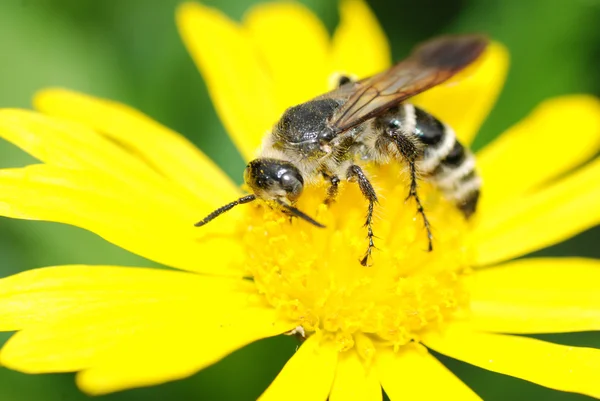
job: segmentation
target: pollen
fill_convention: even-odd
[[[361,354],[370,354],[373,341],[382,342],[397,348],[418,339],[423,330],[441,325],[468,304],[468,296],[461,280],[469,272],[470,260],[466,238],[468,223],[455,206],[448,202],[431,186],[422,181],[419,186],[419,192],[433,231],[433,251],[427,252],[428,242],[423,222],[412,199],[406,200],[410,181],[398,164],[367,169],[379,197],[374,220],[375,247],[367,267],[359,263],[367,248],[367,231],[364,225],[368,203],[355,183],[342,183],[335,203],[328,207],[323,204],[326,194],[326,185],[305,188],[297,207],[327,226],[319,228],[262,205],[250,207],[246,219],[239,223],[248,256],[245,273],[253,280],[259,293],[286,318],[297,322],[299,332],[309,335],[318,331],[335,339],[341,351],[357,346]]]

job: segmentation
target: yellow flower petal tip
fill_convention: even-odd
[[[359,0],[342,0],[339,7],[340,23],[333,36],[333,70],[341,73],[352,74],[359,78],[364,78],[384,70],[392,64],[390,47],[386,36],[379,24],[376,17],[366,2]],[[361,59],[356,55],[361,54]]]
[[[190,20],[195,17],[206,16],[220,16],[225,15],[216,8],[210,7],[205,5],[200,2],[192,1],[187,2],[183,2],[177,6],[176,13],[176,17],[178,22],[185,23],[184,19],[185,20]]]
[[[307,8],[299,3],[287,2],[257,4],[244,15],[242,25],[256,50],[256,55],[270,77],[269,85],[274,89],[273,95],[277,105],[277,115],[281,114],[287,107],[303,102],[326,90],[326,77],[329,70],[329,35],[321,21]],[[301,80],[296,78],[303,76]]]
[[[239,194],[239,190],[230,178],[205,155],[184,137],[168,128],[163,126],[137,110],[123,104],[63,89],[46,89],[37,93],[34,99],[34,104],[37,109],[48,115],[77,122],[107,136],[130,150],[130,158],[136,158],[165,177],[175,185],[204,201],[216,204],[221,203]]]
[[[181,37],[200,71],[204,77],[217,112],[244,158],[251,159],[254,155],[263,135],[275,122],[280,111],[270,78],[248,30],[228,18],[218,10],[195,3],[184,3],[177,9],[177,23]]]
[[[341,22],[332,39],[328,37],[326,29],[316,16],[305,7],[296,3],[272,3],[257,5],[247,12],[241,24],[231,20],[218,10],[195,3],[185,3],[179,6],[177,13],[178,26],[184,42],[205,79],[215,107],[225,126],[244,157],[248,160],[253,159],[264,135],[270,129],[285,109],[323,93],[329,89],[331,75],[336,72],[350,73],[357,76],[371,75],[390,66],[389,45],[375,18],[365,3],[358,1],[351,1],[341,5]]]
[[[318,400],[325,399],[330,389],[336,367],[338,356],[336,348],[317,334],[305,341],[298,351],[287,363],[267,390],[259,397],[259,401],[276,401],[284,399],[293,398],[300,400]]]
[[[600,363],[597,350],[575,349],[493,332],[529,333],[598,330],[597,261],[578,259],[527,260],[481,269],[565,239],[600,222],[599,160],[588,162],[600,146],[600,102],[591,96],[576,95],[549,100],[477,156],[477,168],[484,181],[481,207],[470,220],[427,179],[419,180],[418,192],[431,225],[433,250],[428,252],[429,239],[414,199],[407,197],[411,181],[403,162],[363,165],[379,197],[374,213],[372,254],[366,259],[365,199],[356,183],[341,182],[337,202],[325,207],[326,185],[308,181],[296,206],[326,226],[319,229],[302,220],[292,219],[260,201],[235,208],[204,227],[193,227],[200,218],[243,194],[217,166],[183,137],[129,106],[62,89],[40,91],[33,102],[39,111],[0,110],[0,135],[41,160],[39,165],[0,171],[0,216],[62,222],[85,228],[128,250],[181,271],[107,266],[63,266],[33,270],[0,280],[0,331],[19,330],[0,351],[2,365],[29,373],[76,372],[79,387],[93,395],[185,378],[253,341],[281,334],[295,335],[304,341],[260,400],[381,399],[381,386],[392,399],[408,398],[476,400],[480,398],[430,354],[426,347],[488,369],[528,380],[553,388],[598,396],[600,388],[592,379]],[[262,139],[286,108],[326,92],[335,72],[363,78],[391,66],[389,44],[373,13],[363,0],[342,0],[339,25],[331,38],[316,16],[297,2],[256,5],[237,23],[218,10],[198,3],[182,3],[177,10],[177,24],[184,42],[204,78],[218,114],[245,159],[254,159]],[[410,100],[452,127],[464,144],[470,142],[499,94],[509,65],[507,48],[493,41],[479,60],[449,81]],[[565,132],[578,132],[565,144]],[[527,168],[514,160],[529,160]]]
[[[300,3],[290,2],[273,2],[269,3],[259,3],[252,6],[244,15],[243,19],[244,25],[250,26],[263,24],[282,23],[283,26],[287,22],[295,24],[308,26],[318,32],[324,29],[324,27],[319,19],[307,7]],[[271,20],[280,20],[278,21],[269,21]],[[257,26],[256,29],[262,29]]]

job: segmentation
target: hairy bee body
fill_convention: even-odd
[[[265,138],[257,158],[265,158],[288,161],[298,168],[305,182],[309,184],[313,184],[322,178],[321,171],[325,170],[330,171],[334,170],[338,171],[343,158],[351,156],[348,152],[342,152],[342,148],[334,149],[341,138],[327,135],[328,131],[327,122],[344,102],[333,99],[317,99],[287,109],[279,121]],[[353,135],[349,132],[343,136]]]
[[[216,210],[196,225],[203,225],[222,213],[239,204],[261,199],[289,214],[303,219],[317,226],[322,226],[294,206],[305,185],[322,180],[329,182],[325,204],[334,202],[341,180],[356,182],[369,204],[365,223],[369,245],[361,263],[366,266],[374,246],[372,224],[374,205],[378,202],[377,195],[367,175],[362,168],[366,163],[405,163],[408,169],[410,181],[407,198],[413,198],[422,217],[429,244],[428,251],[432,250],[432,235],[429,222],[417,191],[418,180],[429,180],[468,217],[475,211],[480,189],[480,180],[475,171],[475,158],[457,139],[452,129],[425,111],[405,101],[411,97],[445,81],[478,58],[488,44],[486,39],[476,35],[436,38],[416,48],[410,56],[393,67],[374,76],[357,82],[344,78],[337,89],[304,103],[289,108],[265,138],[259,156],[249,163],[244,173],[244,180],[253,193]]]
[[[258,158],[288,161],[298,169],[305,183],[312,184],[328,176],[345,177],[350,166],[370,162],[381,164],[406,161],[406,156],[390,138],[389,134],[395,132],[402,136],[404,140],[412,145],[417,173],[420,178],[430,181],[442,191],[448,200],[453,201],[467,218],[475,211],[481,182],[475,171],[475,157],[457,140],[453,129],[425,111],[409,103],[405,103],[393,108],[380,116],[367,121],[338,136],[329,142],[324,142],[318,133],[326,129],[328,120],[343,103],[333,99],[318,99],[288,109],[272,132],[266,136]]]
[[[387,138],[386,132],[399,130],[406,140],[412,143],[416,152],[416,171],[420,178],[430,181],[442,191],[446,198],[456,204],[466,217],[470,217],[475,210],[479,196],[481,181],[475,170],[475,159],[472,153],[457,139],[453,129],[425,111],[409,103],[404,103],[393,109],[384,115],[373,120],[371,129],[375,132],[375,143],[365,146],[369,155],[368,149],[372,148],[376,149],[374,158],[366,157],[367,160],[380,160],[390,153],[394,159],[401,161],[406,158]]]

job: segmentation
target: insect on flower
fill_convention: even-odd
[[[453,129],[425,111],[405,101],[413,96],[444,82],[473,62],[482,54],[488,42],[486,38],[476,35],[438,37],[417,47],[410,56],[384,72],[356,82],[345,76],[341,77],[337,89],[304,103],[288,108],[264,140],[259,157],[249,162],[244,173],[244,180],[253,193],[240,198],[217,209],[195,225],[202,226],[235,206],[260,199],[292,216],[298,217],[318,227],[325,227],[294,206],[302,193],[305,182],[311,183],[323,178],[330,183],[324,203],[329,205],[335,200],[341,179],[357,182],[362,194],[369,202],[365,225],[368,233],[368,248],[360,264],[367,266],[374,245],[372,224],[374,207],[378,200],[376,192],[361,164],[372,162],[380,164],[401,161],[408,165],[410,182],[407,199],[413,198],[423,221],[428,240],[428,251],[433,249],[431,228],[417,190],[419,178],[430,180],[468,218],[475,211],[481,182],[475,171],[475,157],[458,141]]]
[[[427,160],[450,173],[458,171],[440,151],[446,141],[461,150],[447,124],[463,145],[468,147],[497,98],[508,70],[509,54],[505,45],[471,36],[472,50],[462,60],[447,49],[448,58],[422,56],[427,44],[402,63],[417,63],[413,73],[426,74],[424,59],[440,74],[447,73],[442,59],[461,68],[478,58],[452,85],[440,85],[409,100],[405,99],[348,129],[339,127],[321,149],[319,133],[348,107],[353,94],[368,106],[386,103],[380,80],[372,100],[354,88],[365,83],[340,80],[339,97],[327,96],[331,75],[339,71],[363,78],[386,70],[390,65],[389,44],[374,15],[363,0],[342,0],[339,23],[331,38],[319,19],[298,2],[270,2],[252,7],[238,23],[216,9],[195,2],[180,5],[176,15],[182,37],[204,77],[217,112],[246,162],[271,158],[292,164],[303,181],[296,202],[283,189],[278,193],[253,189],[247,194],[211,160],[184,137],[126,104],[58,88],[41,90],[33,99],[36,110],[0,109],[0,135],[38,160],[32,165],[0,170],[0,216],[68,224],[94,233],[121,248],[169,268],[98,265],[63,265],[33,269],[0,279],[0,331],[13,333],[0,350],[1,367],[32,374],[76,372],[76,385],[86,393],[96,395],[179,380],[203,370],[252,343],[285,334],[297,334],[305,340],[294,353],[294,341],[286,345],[291,356],[274,378],[286,355],[258,357],[254,364],[261,369],[252,387],[234,396],[227,391],[235,377],[218,379],[223,399],[366,401],[396,400],[480,400],[497,389],[493,383],[479,395],[439,361],[443,355],[472,366],[546,387],[546,395],[552,390],[579,393],[600,399],[600,349],[552,343],[536,337],[553,333],[588,332],[600,329],[600,261],[592,258],[542,258],[529,254],[561,242],[600,223],[600,158],[600,100],[590,95],[567,95],[549,99],[476,154],[478,175],[486,185],[479,200],[473,192],[478,216],[467,221],[468,202],[460,203],[439,182],[442,172],[426,169]],[[380,237],[375,267],[365,268],[355,261],[364,255],[366,229],[360,227],[367,203],[358,185],[346,182],[350,159],[365,172],[377,193],[375,232]],[[394,140],[412,141],[420,153],[414,162],[419,196],[432,227],[435,252],[425,252],[427,238],[413,199],[404,205],[411,183],[409,164]],[[203,229],[194,229],[189,216],[204,215],[246,194],[272,207],[240,207]],[[349,159],[334,164],[336,155],[322,157],[340,178],[338,201],[330,207],[324,204],[327,188],[336,186],[316,168],[319,152],[334,152]],[[326,231],[280,214],[288,210],[269,195],[327,225]],[[394,117],[398,120],[400,139],[388,138],[387,148],[370,147]],[[319,145],[313,160],[299,151],[303,139]],[[332,119],[307,120],[305,116],[326,110]],[[262,136],[289,108],[315,98],[288,111],[265,140]],[[212,397],[197,385],[192,398]],[[416,107],[436,116],[443,124],[425,118]],[[345,150],[340,141],[365,143]],[[457,38],[440,39],[443,50]],[[577,137],[565,142],[565,132],[577,132]],[[263,153],[254,153],[263,140]]]

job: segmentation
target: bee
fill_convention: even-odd
[[[479,198],[481,181],[475,170],[474,155],[458,141],[452,128],[425,111],[406,101],[410,98],[445,81],[472,63],[482,54],[488,43],[487,39],[479,35],[440,36],[416,47],[408,57],[387,70],[371,77],[357,81],[341,76],[337,88],[310,101],[288,108],[263,141],[259,157],[249,162],[244,173],[244,181],[253,193],[218,208],[195,225],[202,226],[233,207],[259,199],[289,215],[297,217],[319,227],[325,227],[295,207],[305,185],[323,180],[329,183],[324,203],[330,205],[335,200],[341,180],[356,182],[368,203],[365,223],[368,245],[360,263],[367,267],[374,245],[374,236],[372,226],[374,208],[378,201],[377,194],[362,166],[372,162],[381,164],[395,162],[405,163],[408,168],[410,183],[406,200],[413,198],[423,222],[428,241],[428,252],[433,250],[431,227],[418,193],[418,181],[422,179],[429,181],[468,218],[474,213]]]

